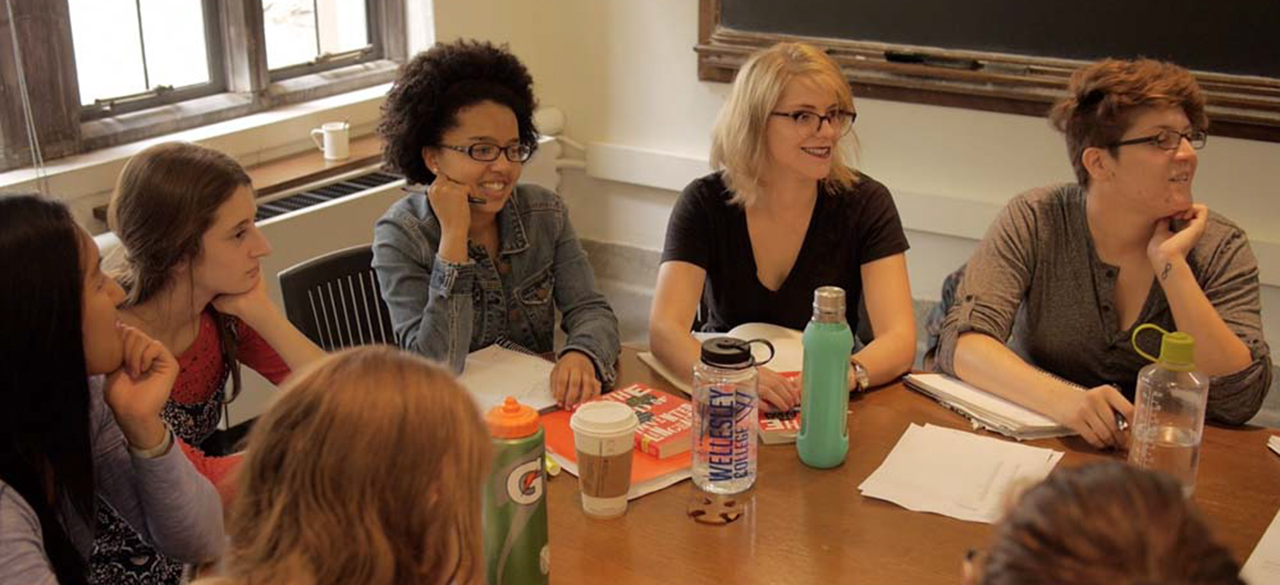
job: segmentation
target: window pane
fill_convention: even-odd
[[[147,66],[151,87],[166,85],[177,87],[206,83],[210,81],[205,34],[204,14],[201,0],[141,0],[143,29],[147,59]]]
[[[205,83],[210,81],[206,50],[202,0],[69,0],[77,73],[83,106],[93,104],[96,99],[107,99],[140,93],[160,85],[179,87]],[[138,10],[140,4],[142,9],[140,34]],[[146,59],[143,59],[144,39]]]
[[[365,11],[366,7],[364,2],[353,0],[318,0],[320,33],[320,48],[322,53],[339,53],[359,49],[368,45],[368,31]]]
[[[69,5],[77,73],[82,105],[90,105],[98,98],[107,98],[138,93],[146,90],[145,77],[143,69],[140,37],[137,33],[137,16],[135,0],[70,0]]]
[[[358,0],[264,0],[264,21],[268,66],[272,70],[309,62],[326,53],[339,53],[361,48],[368,45],[367,19],[365,2]]]

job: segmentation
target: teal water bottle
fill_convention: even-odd
[[[529,407],[518,403],[515,398],[507,397],[502,405],[486,413],[486,421],[493,441],[494,453],[491,476],[483,488],[483,537],[488,585],[546,585],[549,581],[548,521],[544,485],[544,434],[538,413]]]
[[[846,319],[845,291],[839,287],[823,286],[814,292],[813,316],[803,332],[803,362],[800,428],[796,443],[800,460],[807,465],[816,468],[833,468],[844,462],[848,449],[847,419],[849,362],[853,346],[853,336]]]

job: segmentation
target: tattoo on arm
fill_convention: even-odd
[[[1162,281],[1166,280],[1172,268],[1172,263],[1168,262],[1163,269],[1161,275],[1161,279]]]

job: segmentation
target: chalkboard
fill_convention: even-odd
[[[700,0],[699,76],[703,79],[727,81],[750,53],[782,40],[804,40],[824,48],[839,62],[860,96],[1040,115],[1063,93],[1070,73],[1087,62],[1106,57],[1149,57],[1173,61],[1194,71],[1208,94],[1213,134],[1280,141],[1280,0],[822,0],[787,2],[775,0]]]

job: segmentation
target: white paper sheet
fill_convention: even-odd
[[[1280,513],[1278,513],[1262,537],[1241,571],[1241,577],[1248,583],[1252,585],[1280,584]],[[1272,436],[1271,445],[1273,449],[1280,447],[1280,441]]]
[[[892,502],[914,511],[930,512],[968,521],[994,523],[1002,514],[1011,490],[1031,485],[1043,479],[1063,456],[1062,452],[1028,446],[938,426],[912,424],[880,466],[859,487],[863,495]]]
[[[522,404],[537,410],[542,410],[556,405],[550,389],[550,374],[554,366],[549,360],[504,348],[497,345],[491,345],[468,355],[462,374],[458,380],[470,393],[483,413],[502,404],[506,396],[513,396]]]

